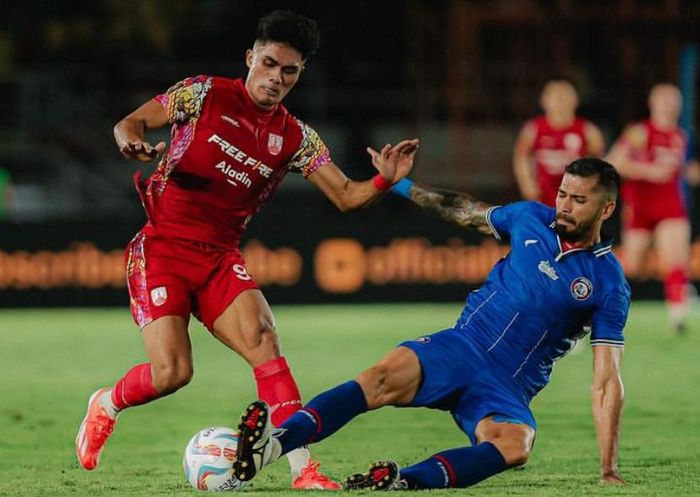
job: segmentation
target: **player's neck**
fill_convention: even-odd
[[[255,112],[263,116],[269,116],[275,111],[279,104],[275,104],[268,106],[264,106],[260,104],[254,99],[248,86],[246,81],[242,79],[242,84],[245,96],[248,104],[247,107],[248,107]]]
[[[600,233],[592,233],[591,235],[583,239],[577,240],[570,240],[568,241],[560,237],[562,249],[563,252],[576,249],[585,249],[592,248],[595,244],[600,242]]]
[[[677,122],[671,119],[667,119],[663,117],[655,116],[651,116],[650,121],[653,127],[661,131],[674,131],[677,127]]]
[[[547,114],[546,119],[549,125],[553,128],[565,128],[570,126],[574,123],[575,119],[575,114]]]

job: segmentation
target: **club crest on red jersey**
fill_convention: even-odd
[[[274,155],[278,155],[282,151],[283,143],[283,137],[274,133],[270,133],[268,137],[268,150],[270,154]]]
[[[564,137],[563,143],[565,148],[571,150],[577,150],[581,148],[583,144],[582,138],[578,134],[574,133],[567,133]]]
[[[579,277],[572,281],[571,286],[571,291],[572,295],[576,300],[581,301],[587,300],[590,296],[592,292],[593,288],[592,283],[587,278],[583,277]]]

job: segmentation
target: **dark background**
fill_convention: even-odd
[[[317,130],[329,146],[334,160],[354,179],[366,179],[374,173],[363,149],[406,137],[420,136],[422,146],[413,177],[431,184],[465,190],[490,203],[517,201],[517,189],[511,171],[512,146],[520,125],[538,112],[540,86],[551,74],[564,74],[577,80],[581,99],[580,113],[600,125],[609,145],[625,123],[646,116],[646,95],[651,85],[661,81],[679,82],[682,54],[692,52],[700,37],[700,2],[676,0],[572,0],[288,2],[270,1],[112,1],[94,2],[35,2],[6,5],[0,23],[0,198],[0,252],[66,250],[75,241],[88,241],[104,251],[124,247],[144,218],[130,178],[139,166],[122,160],[114,145],[111,128],[121,117],[183,77],[202,73],[235,77],[245,75],[244,54],[253,41],[258,16],[277,8],[291,8],[315,18],[321,27],[322,45],[284,105]],[[368,211],[342,216],[301,178],[289,176],[274,200],[252,224],[246,241],[255,238],[270,247],[290,246],[303,253],[305,276],[296,291],[272,285],[265,291],[272,301],[284,302],[462,298],[464,284],[365,287],[357,294],[329,295],[319,291],[313,283],[313,251],[319,240],[338,236],[356,238],[367,248],[398,237],[423,236],[438,245],[455,236],[477,244],[482,239],[460,232],[397,199],[388,199]],[[124,289],[18,289],[9,284],[0,293],[0,305],[79,305],[126,302]],[[651,284],[635,285],[637,296],[660,296],[652,274]],[[689,190],[690,211],[697,234],[697,217]],[[167,128],[154,133],[151,140],[168,138]],[[618,232],[616,219],[607,229]]]

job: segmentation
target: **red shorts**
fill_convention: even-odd
[[[132,316],[140,329],[161,316],[172,315],[180,316],[187,320],[192,312],[210,331],[214,322],[240,293],[246,290],[259,288],[245,267],[245,262],[239,250],[224,250],[195,242],[177,241],[139,232],[126,247],[127,280]]]
[[[660,222],[667,219],[683,219],[687,218],[686,212],[681,199],[677,196],[674,196],[665,198],[661,197],[643,202],[625,202],[623,210],[623,225],[625,230],[638,230],[653,231]]]

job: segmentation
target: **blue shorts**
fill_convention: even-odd
[[[490,359],[482,354],[459,330],[447,329],[415,340],[403,342],[399,346],[407,347],[416,353],[422,368],[423,380],[415,398],[407,407],[425,407],[450,411],[458,426],[468,435],[473,445],[477,443],[475,433],[477,424],[486,417],[492,415],[497,416],[496,420],[527,424],[536,430],[536,422],[532,413],[528,406],[529,400],[510,379],[498,373]]]

